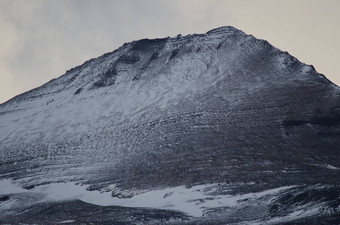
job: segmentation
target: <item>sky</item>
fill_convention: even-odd
[[[204,33],[214,28],[227,25],[235,27],[258,38],[267,40],[276,47],[288,52],[306,64],[312,64],[318,72],[323,74],[334,83],[340,86],[340,74],[339,70],[340,60],[340,0],[61,0],[55,1],[49,0],[0,0],[0,103],[4,102],[17,95],[39,86],[62,75],[69,69],[79,65],[91,58],[97,57],[107,52],[111,52],[126,42],[146,38],[153,38],[200,33]]]

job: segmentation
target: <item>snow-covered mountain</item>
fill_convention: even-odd
[[[315,221],[326,221],[334,225],[340,217],[340,88],[333,84],[311,66],[302,63],[292,56],[265,42],[232,27],[221,27],[202,34],[154,39],[144,39],[125,44],[117,50],[88,61],[40,87],[15,97],[0,106],[0,215],[0,222],[52,222],[98,223],[111,222],[156,224],[160,222],[172,224],[267,223],[290,223],[311,224]],[[97,212],[93,215],[87,211]]]

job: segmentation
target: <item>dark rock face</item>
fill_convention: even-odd
[[[45,214],[38,222],[44,223],[66,220],[90,223],[89,216],[84,221],[83,208],[93,207],[103,219],[94,221],[98,223],[111,222],[156,224],[161,220],[170,224],[235,224],[243,222],[273,224],[277,223],[310,224],[314,221],[328,221],[327,224],[336,224],[339,218],[340,150],[340,89],[308,65],[270,45],[267,41],[257,39],[231,27],[223,27],[205,33],[154,40],[144,39],[126,44],[115,51],[88,61],[40,87],[18,96],[0,106],[0,179],[23,190],[12,192],[8,188],[0,194],[1,199],[9,198],[0,204],[3,214],[0,219],[6,222],[33,222],[39,208],[50,207],[61,216],[57,218]],[[89,193],[101,191],[110,193],[119,203],[110,205],[130,207],[124,211],[113,206],[85,205],[93,202],[75,196],[60,205],[56,196],[51,200],[44,190],[56,182],[85,184]],[[170,199],[163,205],[125,203],[153,192],[166,190],[163,199]],[[176,188],[184,186],[189,193],[203,193],[189,199],[182,204],[177,204],[179,193]],[[76,203],[79,214],[73,217],[65,212]],[[197,211],[180,208],[187,203]],[[36,200],[43,194],[49,201]],[[127,215],[131,215],[131,221],[123,220]],[[28,202],[19,206],[14,202]],[[167,211],[163,209],[177,210],[182,212]],[[33,210],[20,213],[28,208]],[[255,198],[249,193],[257,193]],[[237,195],[237,200],[230,202]]]

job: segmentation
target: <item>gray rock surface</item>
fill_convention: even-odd
[[[145,39],[125,44],[117,50],[88,61],[40,87],[15,97],[0,106],[0,197],[0,222],[15,223],[19,222],[38,223],[67,221],[75,223],[90,223],[92,218],[95,223],[150,224],[166,223],[173,224],[238,224],[242,222],[263,224],[290,223],[311,224],[315,221],[329,221],[325,224],[337,224],[340,214],[340,88],[333,84],[311,66],[302,63],[292,56],[274,47],[264,40],[259,40],[232,27],[221,27],[206,33],[160,39]],[[83,197],[73,195],[50,198],[52,185],[56,183],[74,184],[74,188],[86,188]],[[118,203],[104,204],[95,200],[88,200],[87,193],[109,193]],[[155,196],[162,189],[169,201],[161,201],[155,197],[150,205],[145,199],[137,204],[139,196]],[[188,192],[189,199],[179,204],[180,188]],[[84,216],[84,209],[96,210],[100,216]],[[56,213],[46,213],[46,208]],[[238,197],[234,202],[226,201]],[[67,213],[70,207],[73,215]],[[203,193],[196,197],[195,192]]]

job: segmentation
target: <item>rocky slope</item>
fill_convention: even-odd
[[[20,95],[0,105],[0,196],[0,222],[37,222],[36,217],[41,223],[66,221],[71,222],[126,223],[187,223],[218,224],[247,222],[272,224],[289,222],[310,224],[314,221],[328,221],[335,224],[340,215],[340,89],[316,71],[313,67],[302,63],[287,53],[279,50],[263,40],[259,40],[232,27],[221,27],[206,33],[151,40],[145,39],[125,44],[117,50],[86,62],[40,87]],[[100,217],[82,215],[92,207]],[[67,213],[70,207],[80,208],[71,215]],[[53,216],[46,212],[46,207],[53,212]]]

